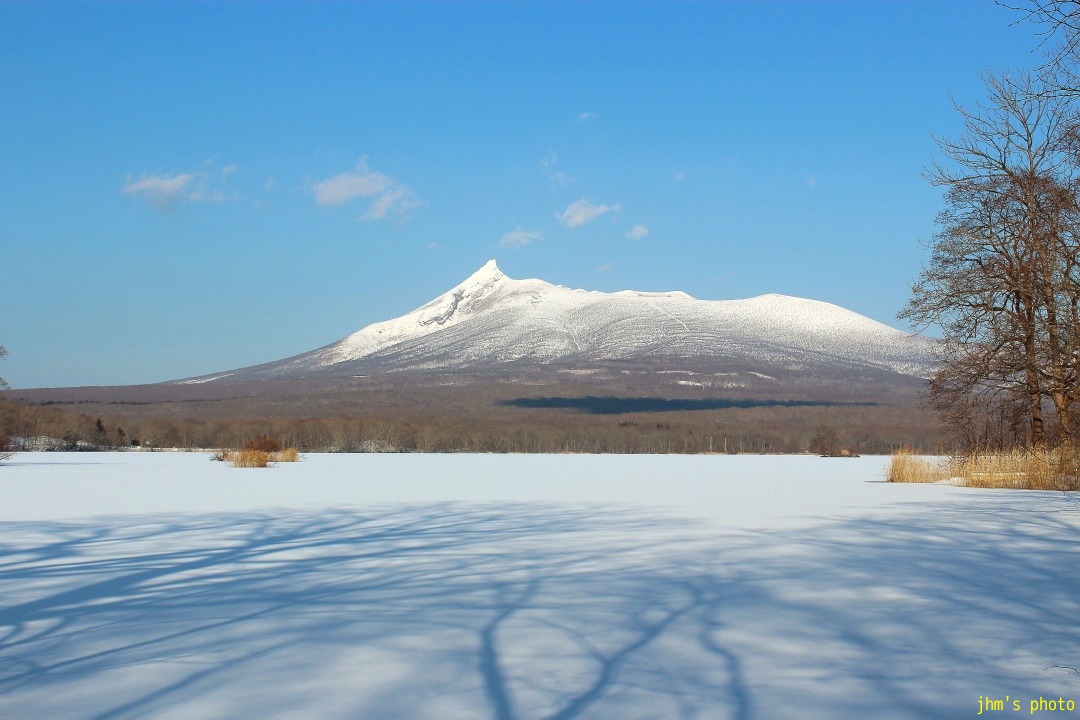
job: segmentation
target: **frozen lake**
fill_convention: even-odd
[[[886,458],[711,456],[318,455],[265,470],[231,468],[200,454],[163,453],[20,454],[0,466],[0,717],[5,720],[177,718],[449,719],[692,718],[947,719],[977,716],[982,698],[1019,700],[1026,716],[1033,698],[1080,701],[1080,499],[1074,494],[884,484]]]

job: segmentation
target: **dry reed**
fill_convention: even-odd
[[[893,453],[890,465],[888,478],[888,482],[917,483],[932,483],[941,481],[949,477],[948,468],[941,462],[921,456],[913,449],[905,446]]]
[[[888,480],[892,482],[936,482],[954,479],[956,483],[967,487],[1054,490],[1080,490],[1080,457],[1071,446],[1049,449],[1020,449],[990,453],[976,453],[952,458],[941,464],[919,457],[910,449],[904,448],[893,454]]]
[[[230,460],[234,467],[253,468],[263,468],[268,467],[272,461],[271,453],[259,450],[240,450],[230,454]]]
[[[956,475],[961,478],[965,486],[987,488],[1012,488],[1046,490],[1080,490],[1080,469],[1076,452],[1073,448],[1064,446],[1050,449],[1022,449],[993,453],[975,454],[953,460],[951,464]]]
[[[300,460],[299,452],[294,448],[287,448],[274,451],[269,451],[247,448],[240,450],[219,450],[211,455],[211,460],[229,462],[235,467],[267,467],[274,463],[281,462],[296,462]]]
[[[300,457],[298,450],[295,448],[285,448],[271,454],[271,458],[272,462],[295,462],[299,461]]]

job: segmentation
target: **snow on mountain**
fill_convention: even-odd
[[[427,369],[434,370],[493,367],[512,362],[546,365],[636,361],[654,368],[680,361],[709,362],[721,370],[725,362],[786,367],[825,365],[872,368],[923,377],[931,371],[930,340],[908,334],[830,303],[774,294],[739,300],[710,301],[696,299],[683,292],[603,292],[572,289],[536,279],[515,280],[506,276],[492,259],[458,286],[404,316],[367,326],[332,345],[291,358],[196,381],[347,375],[362,372]]]

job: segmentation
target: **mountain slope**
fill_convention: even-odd
[[[731,370],[759,375],[784,371],[836,376],[871,373],[923,377],[930,373],[932,341],[907,334],[840,307],[823,302],[773,294],[742,300],[702,301],[681,292],[604,292],[576,290],[534,279],[516,280],[505,276],[492,260],[459,285],[405,316],[371,325],[329,346],[280,361],[182,382],[237,381],[341,376],[399,371],[447,371],[518,367],[541,367],[566,370],[615,365],[637,371],[668,372],[711,372],[720,376]]]

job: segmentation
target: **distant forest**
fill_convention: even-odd
[[[491,413],[471,413],[443,406],[440,411],[359,409],[353,414],[322,417],[192,417],[191,403],[128,405],[80,404],[63,406],[0,400],[0,442],[7,440],[14,449],[91,450],[181,448],[201,449],[238,448],[253,438],[269,434],[286,446],[309,452],[708,453],[765,453],[886,454],[904,445],[930,451],[948,451],[938,444],[941,435],[929,413],[917,408],[866,403],[683,401],[654,398],[581,397],[573,398],[524,398],[493,403]]]

